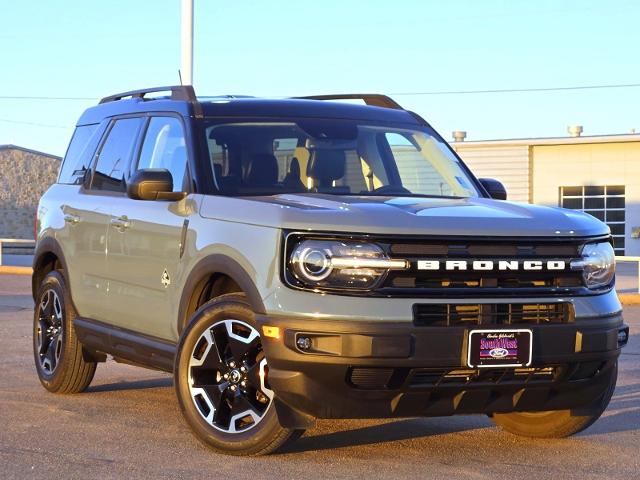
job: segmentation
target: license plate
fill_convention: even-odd
[[[529,367],[532,359],[532,331],[527,329],[515,329],[513,330],[473,330],[469,333],[468,352],[468,366],[472,368],[511,367]]]

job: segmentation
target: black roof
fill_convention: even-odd
[[[294,117],[350,119],[416,124],[420,122],[419,117],[405,110],[390,98],[374,94],[367,95],[363,94],[331,95],[316,97],[276,99],[232,96],[196,97],[192,87],[173,86],[141,90],[112,95],[103,99],[99,105],[87,109],[78,121],[78,125],[102,122],[103,118],[132,113],[157,112],[175,112],[185,116],[201,115],[205,117]],[[357,99],[363,99],[369,105],[364,105],[324,100],[337,99]],[[170,90],[171,96],[149,98],[146,94]]]

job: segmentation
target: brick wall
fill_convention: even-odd
[[[56,179],[60,163],[60,158],[41,154],[35,152],[9,146],[0,148],[0,238],[20,238],[33,239],[34,218],[39,198]]]

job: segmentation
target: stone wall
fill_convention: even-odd
[[[33,239],[34,220],[38,202],[40,197],[56,179],[60,163],[60,158],[29,150],[11,146],[2,146],[0,150],[0,238],[16,238]]]

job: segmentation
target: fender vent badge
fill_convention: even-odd
[[[170,285],[171,281],[170,282],[170,277],[166,268],[165,268],[161,277],[161,281],[162,285],[166,288]]]

